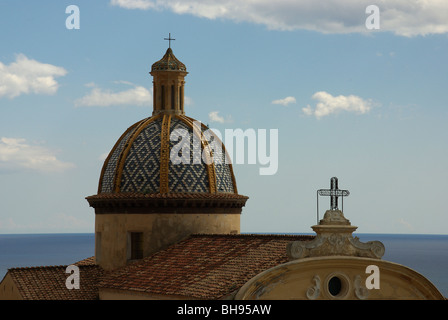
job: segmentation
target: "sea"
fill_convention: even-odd
[[[94,255],[94,233],[71,233],[69,234],[0,234],[0,281],[5,276],[8,268],[57,265],[68,265]],[[399,234],[362,234],[353,234],[363,242],[378,240],[384,244],[386,251],[382,259],[404,265],[413,269],[421,274],[431,281],[445,297],[448,297],[448,235]]]

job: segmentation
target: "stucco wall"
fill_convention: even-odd
[[[0,300],[22,300],[22,296],[20,294],[14,282],[9,274],[7,273],[3,280],[0,284]]]

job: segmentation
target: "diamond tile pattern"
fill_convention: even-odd
[[[206,165],[202,161],[196,165],[193,161],[193,154],[200,158],[202,153],[201,144],[199,138],[197,140],[198,143],[193,143],[193,132],[191,128],[180,120],[176,118],[172,118],[171,120],[170,133],[177,129],[183,129],[189,131],[190,147],[189,164],[182,163],[174,164],[171,160],[169,163],[169,190],[172,192],[208,192],[209,190],[208,175],[207,174]],[[170,151],[174,145],[182,142],[170,141]]]
[[[116,171],[117,167],[118,160],[121,153],[122,152],[127,141],[135,130],[136,126],[135,124],[119,141],[117,146],[113,151],[106,166],[105,170],[103,174],[102,179],[101,192],[113,192],[114,185],[113,184]]]
[[[147,124],[142,123],[152,118],[145,119],[135,124],[121,137],[109,158],[105,163],[99,193],[110,193],[115,192],[115,186],[119,185],[119,192],[160,193],[161,140],[162,122],[164,117],[168,117],[168,114],[161,117],[155,118]],[[190,147],[189,164],[182,163],[176,164],[170,160],[168,166],[168,182],[169,192],[178,193],[188,193],[192,192],[207,193],[211,191],[206,163],[202,159],[202,146],[199,138],[193,139],[193,132],[190,121],[195,119],[179,116],[172,116],[169,129],[171,134],[175,129],[184,129],[189,133]],[[226,153],[216,154],[222,157],[222,161],[215,161],[215,174],[217,193],[234,193],[236,189],[233,185],[233,173],[231,168],[225,161]],[[177,145],[178,141],[168,141],[170,150]],[[146,125],[136,137],[135,134],[141,124]],[[120,173],[120,163],[124,164]],[[124,154],[128,147],[130,152]],[[208,129],[203,127],[202,131]]]
[[[160,154],[161,140],[160,136],[162,119],[159,118],[149,124],[135,139],[131,147],[123,168],[120,190],[122,192],[142,192],[144,193],[159,192],[160,184]]]
[[[220,159],[215,158],[214,161],[215,165],[216,177],[217,192],[228,192],[233,193],[234,191],[232,176],[229,165],[230,161],[228,157],[224,147],[222,147],[221,151],[213,154],[216,157],[220,157]]]

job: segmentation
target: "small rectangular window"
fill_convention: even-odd
[[[171,87],[171,109],[174,110],[175,108],[175,87],[173,84]]]
[[[184,111],[183,102],[183,88],[181,85],[180,90],[179,98],[180,102],[180,107],[181,111]]]
[[[163,111],[165,108],[165,89],[163,84],[161,87],[161,107]]]
[[[143,258],[143,233],[141,232],[130,232],[130,259],[132,260],[139,259]]]

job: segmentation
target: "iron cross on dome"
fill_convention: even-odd
[[[164,38],[164,40],[168,40],[169,42],[169,49],[170,47],[172,39],[173,40],[177,40],[172,38],[171,39],[171,34],[169,32],[169,37],[168,38]]]
[[[342,212],[343,210],[343,197],[345,196],[349,196],[349,193],[350,194],[348,190],[340,190],[338,187],[338,178],[333,176],[330,180],[330,189],[320,189],[317,191],[317,195],[324,196],[330,196],[330,209],[333,210],[338,210],[338,198],[342,196]],[[318,200],[317,198],[317,221],[319,224]]]

